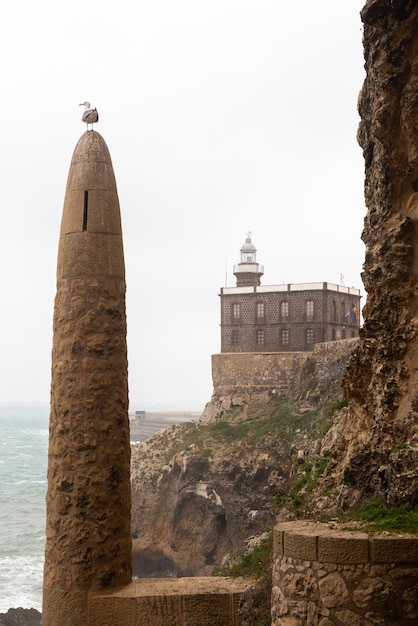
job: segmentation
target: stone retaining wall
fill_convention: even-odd
[[[272,588],[272,626],[385,626],[411,626],[418,623],[418,538],[411,536],[370,536],[361,532],[335,530],[326,525],[309,522],[290,522],[277,525],[274,532],[274,549],[275,557]]]
[[[290,398],[293,394],[304,395],[305,399],[315,405],[321,397],[322,401],[335,399],[336,395],[342,394],[341,383],[348,359],[358,339],[343,340],[316,344],[313,352],[222,353],[212,355],[212,369],[213,393],[210,403],[205,407],[201,420],[220,419],[226,411],[247,405],[251,402],[266,402],[270,395]]]

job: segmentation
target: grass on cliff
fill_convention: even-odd
[[[167,461],[182,450],[190,450],[199,451],[203,456],[210,457],[218,442],[233,444],[238,441],[248,446],[253,446],[266,437],[287,443],[292,444],[298,436],[302,435],[311,440],[323,437],[331,423],[332,413],[338,408],[342,408],[339,400],[336,406],[329,407],[325,412],[318,409],[306,409],[301,411],[287,399],[272,397],[268,403],[264,403],[249,405],[245,416],[241,409],[229,412],[221,419],[210,422],[185,423],[177,427],[174,439],[169,433],[160,435],[156,445],[164,448],[164,455]]]
[[[276,511],[280,511],[284,506],[293,513],[296,518],[302,518],[306,516],[308,499],[317,486],[319,480],[323,475],[332,457],[329,451],[325,451],[322,455],[317,457],[312,461],[306,461],[297,466],[294,476],[293,486],[284,494],[276,499],[275,504]]]
[[[221,576],[225,576],[253,578],[254,582],[251,589],[247,591],[240,603],[240,614],[244,624],[252,624],[255,626],[266,626],[271,623],[271,598],[272,578],[273,556],[273,532],[271,528],[267,530],[267,536],[249,552],[236,555],[233,562],[223,567],[217,574]]]
[[[223,567],[217,574],[221,576],[244,577],[252,577],[258,579],[270,572],[272,560],[273,544],[273,533],[271,528],[267,533],[267,537],[261,540],[260,543],[247,553],[240,553],[235,556],[233,562]]]
[[[363,505],[361,509],[347,513],[343,517],[341,521],[353,521],[361,523],[361,530],[371,533],[387,531],[388,532],[400,532],[418,534],[418,506],[414,506],[407,504],[402,505],[398,507],[384,507],[379,499],[373,499]]]

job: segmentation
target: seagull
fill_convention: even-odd
[[[87,131],[89,125],[98,122],[99,116],[99,115],[96,108],[91,108],[90,102],[85,101],[78,106],[84,106],[85,108],[81,120],[87,124]]]

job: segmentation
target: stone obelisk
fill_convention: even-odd
[[[87,622],[87,597],[90,590],[114,589],[130,582],[132,577],[130,517],[130,454],[128,404],[124,258],[119,203],[114,173],[108,148],[101,135],[94,131],[86,131],[80,139],[74,151],[68,177],[61,226],[57,270],[57,290],[55,302],[49,440],[46,538],[43,601],[43,626],[85,626]]]

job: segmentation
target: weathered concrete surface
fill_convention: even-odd
[[[163,579],[135,579],[131,584],[117,592],[99,593],[92,593],[89,598],[89,615],[88,626],[239,626],[241,622],[238,613],[238,607],[242,594],[251,587],[252,581],[238,578],[196,577],[197,578]]]
[[[87,595],[89,590],[113,588],[127,584],[131,579],[130,496],[130,456],[128,406],[124,263],[119,205],[113,169],[108,149],[102,137],[93,130],[82,135],[74,151],[67,183],[59,244],[53,339],[46,534],[43,610],[43,626],[84,626],[87,622]]]

